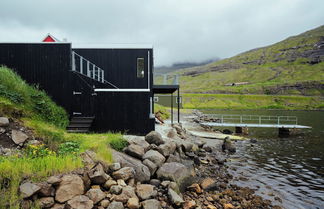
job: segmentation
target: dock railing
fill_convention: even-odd
[[[179,85],[179,75],[177,74],[171,74],[165,73],[167,74],[158,73],[154,73],[154,85]]]
[[[250,124],[260,124],[258,125],[267,124],[288,125],[297,125],[298,123],[298,118],[295,116],[275,116],[255,115],[239,115],[209,114],[204,115],[208,118],[212,118],[212,119],[216,120],[216,123],[229,123]]]

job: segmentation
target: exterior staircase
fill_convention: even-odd
[[[67,131],[71,133],[88,133],[92,125],[93,121],[95,117],[72,117],[70,121],[70,123],[67,128]]]

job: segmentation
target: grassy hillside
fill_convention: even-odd
[[[64,109],[56,105],[46,93],[32,86],[26,84],[16,73],[5,67],[0,67],[0,116],[6,116],[25,127],[29,128],[33,133],[34,138],[38,139],[43,144],[39,145],[27,145],[15,154],[8,156],[0,156],[0,208],[20,208],[19,204],[21,199],[17,191],[20,183],[23,179],[28,178],[35,181],[43,180],[46,177],[60,173],[68,172],[83,166],[82,160],[79,154],[87,150],[93,150],[97,155],[98,159],[108,163],[112,162],[112,156],[110,151],[110,147],[120,150],[126,145],[126,141],[122,139],[121,133],[89,134],[74,134],[65,132],[65,128],[68,123],[68,116]]]
[[[245,94],[271,94],[324,96],[324,25],[313,30],[308,31],[299,35],[288,38],[278,43],[269,46],[251,50],[233,57],[202,66],[184,69],[176,72],[181,75],[180,84],[183,93],[222,93]],[[245,85],[227,85],[234,83],[241,83],[246,81]]]

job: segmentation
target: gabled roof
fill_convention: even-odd
[[[48,33],[46,37],[41,41],[44,42],[60,42],[60,40],[59,40],[50,34]]]

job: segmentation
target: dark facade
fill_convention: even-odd
[[[72,49],[70,43],[0,43],[0,65],[4,65],[15,70],[20,76],[30,84],[38,85],[40,89],[45,90],[52,99],[67,110],[71,118],[75,116],[88,116],[95,117],[91,129],[98,132],[115,131],[125,132],[132,134],[145,134],[154,129],[154,119],[152,119],[152,100],[153,94],[152,85],[153,53],[152,49]],[[73,64],[80,61],[73,58],[73,51],[92,63],[104,71],[105,83],[101,77],[97,80],[79,72],[80,68],[73,68]],[[144,69],[144,73],[138,74],[137,68],[140,63]],[[86,68],[86,63],[82,63],[83,68]]]

